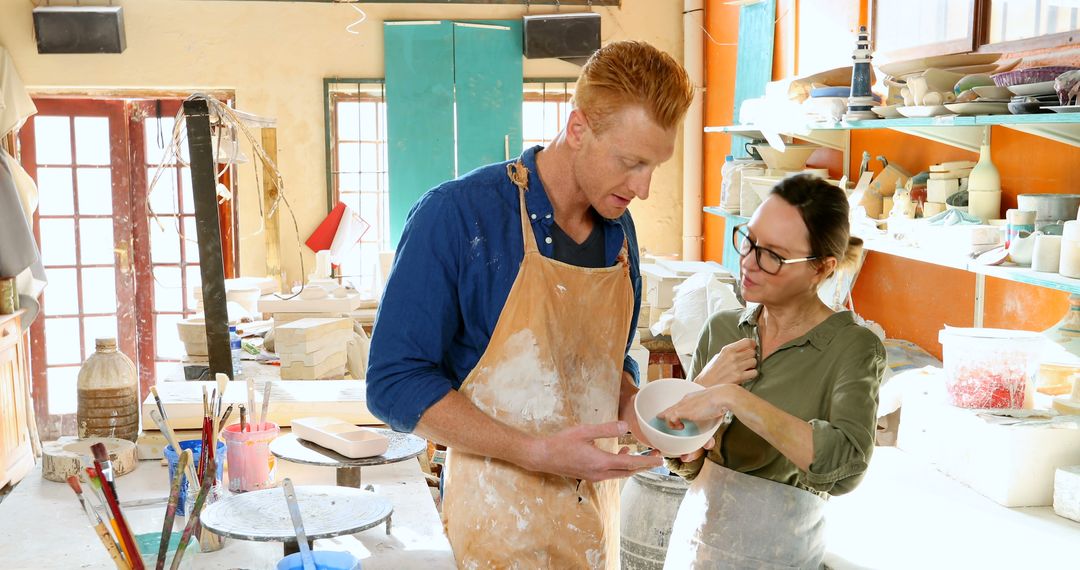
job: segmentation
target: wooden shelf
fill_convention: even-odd
[[[843,136],[853,130],[872,130],[889,129],[975,152],[982,141],[986,130],[992,126],[1001,126],[1074,146],[1080,146],[1080,113],[1050,114],[964,116],[952,115],[924,118],[907,118],[854,121],[843,121],[835,123],[813,123],[777,126],[764,126],[744,125],[713,127],[705,127],[706,134],[716,132],[763,138],[762,129],[806,140],[843,151]]]
[[[876,252],[939,266],[970,272],[975,274],[1067,292],[1073,294],[1080,294],[1080,279],[1070,278],[1054,273],[1038,272],[1026,267],[1006,266],[990,266],[978,264],[966,256],[951,255],[946,252],[921,248],[904,244],[891,239],[880,238],[864,239],[864,248],[868,251]],[[723,217],[736,223],[744,223],[750,219],[715,207],[705,207],[704,212]]]

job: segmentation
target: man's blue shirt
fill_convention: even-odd
[[[487,348],[524,256],[518,190],[508,177],[505,162],[479,168],[426,192],[412,208],[402,234],[378,312],[371,343],[367,380],[367,406],[372,413],[397,431],[412,432],[423,413],[452,389],[458,389]],[[606,266],[613,266],[626,236],[635,307],[628,332],[627,350],[632,341],[640,308],[641,288],[638,247],[632,218],[627,210],[619,219],[603,221]],[[540,253],[552,258],[553,209],[535,167],[539,146],[526,150],[520,157],[530,172],[526,206]],[[626,355],[623,368],[637,380],[639,373],[636,362]]]

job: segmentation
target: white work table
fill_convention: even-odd
[[[40,476],[40,463],[0,505],[0,549],[3,553],[0,565],[6,569],[109,569],[115,567],[90,526],[73,492],[66,484],[47,481]],[[314,541],[316,550],[348,550],[361,559],[364,570],[389,569],[454,569],[455,565],[451,549],[418,462],[414,460],[364,468],[364,485],[372,484],[377,493],[392,502],[394,509],[391,534],[387,535],[383,524],[354,535]],[[218,552],[200,553],[193,546],[185,555],[186,567],[200,569],[271,569],[282,556],[283,544],[226,539],[224,548]],[[167,468],[155,460],[142,461],[136,470],[117,479],[116,483],[121,502],[165,497],[167,493]],[[296,485],[334,485],[335,469],[278,461],[277,480],[290,476]],[[164,502],[150,506],[125,508],[124,512],[136,534],[159,532],[165,509]]]
[[[1076,567],[1075,549],[1080,543],[1080,524],[1056,515],[1051,507],[1005,508],[936,470],[933,466],[895,447],[880,447],[875,450],[866,478],[853,493],[830,499],[827,506],[827,545],[826,564],[835,570],[937,568],[946,569],[971,568],[987,569],[1056,568]]]

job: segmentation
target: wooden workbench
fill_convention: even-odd
[[[109,569],[114,567],[90,526],[74,494],[67,485],[41,479],[39,465],[0,505],[0,535],[3,545],[3,569]],[[372,484],[376,492],[390,500],[394,507],[392,531],[388,536],[382,525],[350,536],[315,541],[316,550],[348,550],[361,559],[364,570],[418,568],[431,569],[455,569],[452,552],[417,460],[393,464],[364,469],[365,484]],[[223,550],[211,553],[187,552],[193,569],[271,569],[282,556],[282,544],[250,542],[228,539]],[[116,480],[121,502],[165,497],[167,493],[167,469],[157,461],[142,461],[134,472]],[[279,481],[288,475],[297,484],[334,485],[334,469],[278,462],[277,475]],[[136,534],[159,531],[166,504],[162,502],[150,506],[124,509]]]

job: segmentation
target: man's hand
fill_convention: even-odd
[[[757,376],[757,343],[751,339],[741,339],[722,348],[720,352],[711,359],[693,381],[706,387],[715,386],[721,384],[741,384],[752,379]]]
[[[595,439],[616,438],[629,431],[626,422],[611,422],[603,424],[587,424],[571,427],[549,436],[535,439],[530,446],[528,462],[523,465],[529,470],[549,473],[594,482],[616,478],[625,478],[635,473],[663,465],[660,457],[629,455],[626,447],[616,454],[600,450],[594,443]]]

